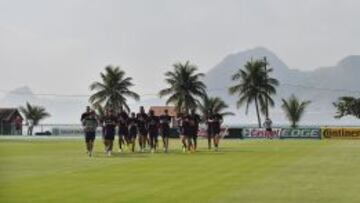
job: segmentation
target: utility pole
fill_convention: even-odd
[[[267,84],[268,80],[267,82],[268,77],[267,72],[267,59],[265,55],[264,57],[264,66],[266,75],[265,76],[265,81]],[[265,104],[266,110],[265,112],[266,118],[269,118],[268,105],[268,99],[266,96],[265,100]]]

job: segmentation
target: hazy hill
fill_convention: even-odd
[[[303,99],[311,100],[312,101],[304,120],[303,124],[329,124],[333,125],[340,124],[352,125],[356,124],[360,124],[358,120],[350,118],[336,120],[332,117],[335,113],[332,103],[340,96],[349,95],[360,96],[359,91],[358,77],[360,74],[360,56],[350,56],[345,58],[335,65],[331,67],[318,68],[313,71],[302,71],[291,69],[277,56],[266,48],[259,47],[254,49],[244,51],[232,54],[226,57],[206,74],[205,82],[209,89],[209,94],[222,97],[230,104],[233,110],[237,112],[237,116],[228,120],[232,123],[255,123],[256,120],[254,112],[250,112],[248,116],[244,115],[244,108],[236,110],[235,105],[236,97],[230,96],[227,91],[228,87],[234,84],[231,80],[231,75],[235,73],[238,69],[243,67],[246,62],[252,58],[257,59],[262,58],[266,56],[271,68],[275,69],[272,76],[277,78],[281,84],[278,89],[278,93],[275,99],[277,106],[272,111],[273,120],[280,124],[287,123],[280,108],[281,98],[287,98],[293,93]]]
[[[47,118],[43,123],[60,123],[64,124],[75,123],[79,123],[79,116],[84,109],[87,104],[87,99],[83,98],[66,98],[46,96],[47,97],[41,96],[35,96],[30,88],[25,86],[26,87],[21,87],[14,90],[10,92],[6,95],[0,101],[0,107],[15,107],[24,106],[28,101],[32,104],[44,106],[51,115],[51,117]]]
[[[236,124],[256,124],[256,118],[253,106],[250,106],[250,110],[248,116],[244,115],[244,108],[236,109],[235,106],[236,97],[229,96],[227,89],[233,84],[230,78],[238,69],[243,67],[247,60],[266,57],[271,66],[274,70],[273,76],[279,80],[281,84],[278,89],[278,93],[275,98],[277,106],[271,110],[271,116],[274,123],[279,125],[288,124],[280,107],[280,100],[289,96],[293,93],[303,99],[311,100],[312,102],[306,114],[302,124],[311,125],[325,124],[326,125],[360,125],[360,120],[349,117],[339,120],[334,119],[335,110],[332,104],[339,96],[349,95],[360,97],[360,91],[358,79],[360,72],[360,56],[350,56],[345,58],[338,63],[331,67],[324,67],[318,68],[313,71],[301,71],[289,68],[277,55],[265,48],[260,47],[253,49],[244,51],[229,55],[207,73],[205,79],[210,95],[214,95],[222,97],[230,106],[232,111],[236,112],[237,116],[227,118],[225,122]],[[20,87],[10,92],[6,95],[0,98],[0,107],[17,107],[24,104],[28,101],[33,104],[45,106],[52,116],[44,122],[46,123],[79,123],[79,116],[88,104],[87,99],[89,98],[81,97],[77,98],[41,96],[34,95],[29,87]],[[143,105],[147,108],[152,105],[164,105],[164,100],[157,98],[142,98],[141,102],[131,102],[130,107],[137,112],[138,106]]]

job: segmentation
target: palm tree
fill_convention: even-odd
[[[188,113],[190,109],[195,108],[199,97],[203,97],[206,93],[206,87],[204,83],[199,79],[205,75],[202,73],[197,73],[197,67],[191,64],[188,60],[185,64],[177,63],[173,65],[174,69],[173,71],[169,71],[165,73],[166,78],[165,81],[170,87],[164,89],[159,92],[159,97],[169,96],[165,104],[171,104],[175,105],[177,112],[186,112]]]
[[[255,105],[258,122],[258,126],[261,127],[261,122],[260,111],[265,114],[266,113],[267,105],[274,106],[274,102],[270,95],[276,94],[276,88],[274,88],[280,84],[277,79],[269,77],[269,74],[273,72],[272,68],[265,69],[265,62],[262,60],[250,60],[245,64],[244,69],[239,69],[237,73],[232,76],[232,81],[238,81],[238,84],[233,86],[229,88],[229,93],[232,95],[236,94],[240,97],[237,102],[237,108],[238,108],[246,103],[246,114],[248,113],[249,105],[255,101]]]
[[[292,128],[296,128],[298,123],[303,115],[307,106],[312,102],[308,101],[300,101],[295,95],[291,95],[288,99],[289,100],[282,99],[283,104],[281,106],[284,111],[286,115],[286,116],[290,122]]]
[[[360,98],[358,98],[347,96],[342,97],[338,98],[338,101],[333,103],[334,107],[336,107],[337,111],[335,118],[342,118],[342,117],[350,115],[360,119]]]
[[[125,72],[118,67],[108,66],[105,69],[105,73],[100,73],[101,78],[102,82],[94,82],[90,85],[90,89],[97,91],[90,97],[89,101],[94,105],[104,105],[106,109],[107,107],[116,110],[123,108],[129,113],[130,109],[127,103],[127,96],[135,100],[139,100],[140,96],[136,93],[130,90],[130,87],[135,86],[132,82],[132,77],[125,77]]]
[[[94,106],[93,104],[93,109],[95,109],[96,115],[97,116],[99,120],[103,120],[104,116],[105,118],[106,111],[105,107],[104,107],[99,104],[95,104]]]
[[[223,117],[226,116],[235,115],[234,113],[230,112],[224,112],[225,109],[229,107],[228,106],[220,97],[210,97],[207,95],[206,95],[202,97],[202,102],[198,102],[198,107],[200,111],[202,116],[202,120],[206,120],[207,116],[208,118],[208,113],[210,112],[214,113],[219,114]]]
[[[33,133],[33,127],[38,125],[40,121],[51,115],[47,112],[46,111],[44,107],[40,106],[31,105],[28,101],[26,104],[26,106],[23,106],[19,107],[20,111],[22,112],[26,119],[26,122],[29,123],[28,135],[32,135]]]

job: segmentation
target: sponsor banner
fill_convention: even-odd
[[[320,139],[321,137],[321,132],[320,128],[282,128],[280,138],[313,138]]]
[[[229,126],[228,131],[227,135],[223,138],[228,139],[233,139],[238,138],[236,139],[241,139],[243,138],[242,133],[243,129],[241,128],[236,128],[230,127]]]
[[[338,139],[360,139],[360,128],[326,128],[326,127],[321,129],[322,134],[321,132],[323,138],[327,138],[329,139],[333,138]]]
[[[264,128],[244,128],[243,131],[243,138],[280,138],[281,132],[281,128],[273,128],[271,132],[266,131],[266,129]]]
[[[66,127],[62,128],[52,128],[52,135],[83,135],[84,133],[84,132],[83,128],[79,127]],[[97,136],[102,134],[102,130],[103,129],[99,128],[96,131]]]
[[[200,127],[200,129],[199,129],[197,134],[199,138],[200,137],[207,138],[208,134],[207,129],[208,128]],[[220,136],[223,138],[227,136],[228,136],[229,132],[228,133],[228,128],[224,127],[221,127],[220,132]]]

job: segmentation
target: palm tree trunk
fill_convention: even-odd
[[[31,137],[33,134],[33,126],[30,126],[29,133]]]
[[[256,112],[258,120],[258,127],[261,128],[261,118],[259,112],[258,101],[256,96],[255,99]]]
[[[189,104],[187,99],[186,98],[185,96],[185,114],[188,114],[189,110]]]

